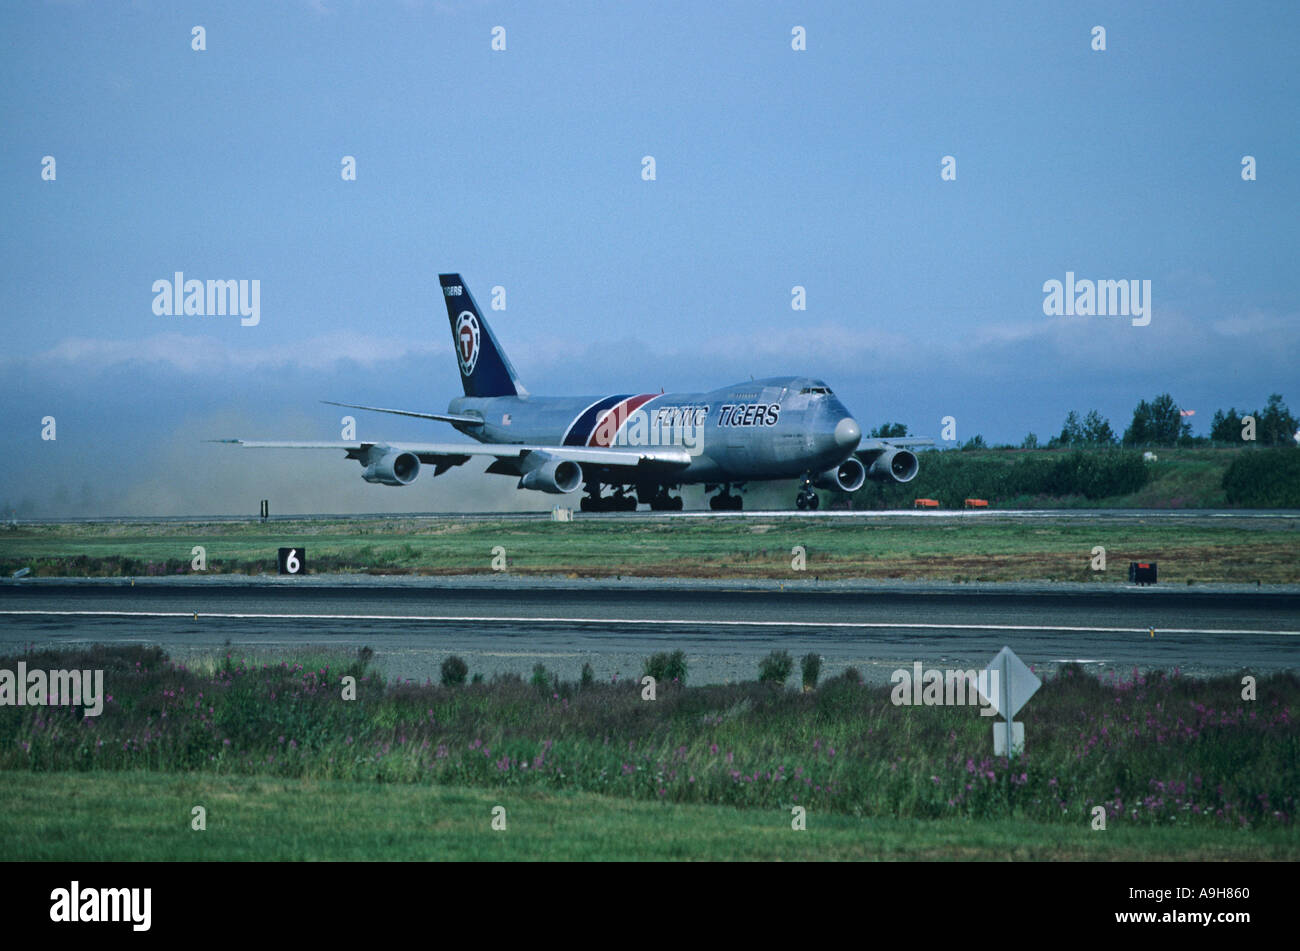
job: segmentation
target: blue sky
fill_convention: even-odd
[[[268,461],[197,441],[223,435],[338,438],[338,414],[319,398],[441,409],[459,390],[435,274],[457,269],[484,304],[493,284],[506,287],[508,307],[490,320],[532,393],[705,389],[751,376],[802,373],[826,379],[867,427],[892,419],[937,436],[940,416],[955,415],[959,434],[1001,442],[1056,433],[1067,411],[1099,408],[1122,431],[1137,401],[1168,390],[1205,431],[1216,407],[1260,408],[1273,390],[1300,405],[1300,311],[1296,291],[1300,10],[1295,4],[621,4],[453,2],[99,3],[70,1],[3,5],[0,268],[7,306],[0,376],[8,459],[0,476],[0,503],[46,510],[241,512],[274,487],[286,510],[438,509],[483,502],[469,477],[397,491],[361,484],[353,464],[325,458]],[[153,314],[151,284],[178,271],[195,278],[261,280],[261,320]],[[1077,277],[1152,281],[1152,322],[1044,315],[1042,284]],[[364,418],[362,436],[432,439],[449,433],[414,421]],[[497,477],[490,504],[546,506]],[[59,420],[56,444],[38,439],[45,414]],[[1258,181],[1241,180],[1241,156],[1256,156]],[[957,180],[940,181],[942,156],[956,157]],[[807,311],[790,309],[792,286],[807,288]],[[341,180],[342,156],[356,156],[357,181]],[[1091,50],[1092,26],[1106,27],[1106,51]],[[657,180],[641,180],[642,156],[655,156]],[[807,28],[807,50],[791,50],[793,26]],[[206,51],[191,50],[192,26],[206,28]],[[56,158],[56,181],[40,179],[44,155]],[[506,28],[506,51],[490,49],[496,25]]]

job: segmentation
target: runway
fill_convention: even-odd
[[[1289,509],[907,509],[878,510],[759,510],[725,511],[697,510],[664,512],[642,509],[632,512],[582,512],[577,509],[577,499],[565,499],[558,505],[572,509],[574,519],[589,520],[655,521],[681,519],[769,519],[774,518],[856,520],[922,519],[927,520],[964,519],[1063,520],[1076,521],[1099,520],[1267,520],[1300,521],[1300,511]],[[277,514],[263,520],[251,515],[119,516],[50,518],[16,518],[7,520],[13,526],[74,524],[149,525],[181,525],[214,523],[359,522],[392,520],[413,521],[548,521],[553,512],[549,511],[331,514]]]
[[[588,660],[601,678],[638,676],[642,659],[655,651],[685,650],[694,683],[752,678],[759,658],[774,649],[821,654],[826,676],[852,665],[877,682],[887,681],[890,670],[916,662],[947,667],[982,666],[1005,644],[1041,671],[1074,659],[1098,670],[1180,669],[1189,674],[1300,669],[1300,591],[1240,589],[1195,590],[1084,585],[992,585],[734,582],[677,581],[652,579],[585,581],[489,576],[438,578],[313,577],[292,579],[221,576],[209,578],[68,581],[55,579],[0,584],[0,651],[88,642],[158,643],[179,657],[231,648],[266,649],[320,645],[348,650],[371,646],[390,674],[418,679],[437,676],[438,663],[450,652],[464,656],[474,671],[527,673],[539,662],[571,679]]]

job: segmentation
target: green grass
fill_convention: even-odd
[[[557,792],[148,773],[40,774],[0,771],[6,806],[0,814],[0,860],[116,861],[287,860],[893,860],[1294,860],[1300,856],[1300,836],[1295,828],[1266,834],[1224,829],[1113,827],[1103,831],[1016,820],[920,820],[854,817],[808,811],[806,831],[792,831],[790,811],[639,802],[579,792]],[[205,807],[207,829],[192,830],[192,808]],[[505,807],[506,830],[492,830],[492,809]]]
[[[360,656],[315,651],[307,664],[269,654],[205,657],[181,666],[154,647],[115,646],[37,651],[0,659],[0,669],[102,669],[108,702],[94,719],[67,707],[0,705],[0,858],[128,859],[267,858],[582,858],[1297,858],[1300,848],[1294,817],[1300,807],[1300,678],[1287,674],[1259,678],[1256,699],[1244,700],[1239,677],[1198,680],[1155,674],[1099,681],[1072,664],[1047,681],[1024,711],[1028,750],[1014,761],[990,756],[990,723],[974,706],[897,706],[890,691],[838,677],[803,692],[760,683],[662,687],[655,701],[643,700],[637,682],[576,684],[541,673],[544,689],[512,676],[460,687],[383,682]],[[789,829],[794,806],[808,810],[808,832]],[[191,808],[208,809],[208,830],[190,830]],[[507,832],[491,830],[492,807],[507,808]],[[343,698],[343,677],[357,677],[355,700]],[[1090,828],[1099,806],[1109,827],[1101,833]]]
[[[310,571],[435,574],[490,573],[493,547],[504,546],[510,573],[582,576],[645,576],[979,580],[1058,580],[1122,583],[1129,560],[1158,560],[1163,582],[1300,583],[1300,534],[1294,520],[1140,519],[1082,523],[1067,519],[1003,520],[994,515],[974,519],[942,520],[887,517],[865,523],[825,518],[762,518],[739,520],[580,519],[569,524],[545,521],[376,518],[365,522],[304,521],[170,524],[79,524],[0,526],[0,575],[28,566],[36,576],[137,576],[191,573],[191,549],[198,544],[206,548],[208,573],[274,573],[278,546],[306,547]],[[1090,571],[1091,550],[1099,544],[1107,549],[1108,572]],[[806,572],[791,568],[793,546],[806,548]]]

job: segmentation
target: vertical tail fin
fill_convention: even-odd
[[[527,396],[527,392],[519,382],[513,367],[499,345],[493,333],[459,274],[440,274],[439,278],[446,305],[465,395],[470,397]]]

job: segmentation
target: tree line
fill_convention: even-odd
[[[995,448],[1047,449],[1071,449],[1127,447],[1186,447],[1222,444],[1237,445],[1249,443],[1260,446],[1275,447],[1295,445],[1300,421],[1287,407],[1280,393],[1271,394],[1264,409],[1255,411],[1217,410],[1212,418],[1209,436],[1194,436],[1187,416],[1169,393],[1162,393],[1150,401],[1142,400],[1134,410],[1131,422],[1121,436],[1114,431],[1109,420],[1093,408],[1081,417],[1077,411],[1069,411],[1060,433],[1043,444],[1035,433],[1029,433],[1018,447],[1008,445],[990,447],[978,433],[960,446],[964,450]],[[868,437],[887,438],[908,436],[907,427],[900,423],[886,423],[870,431]]]

